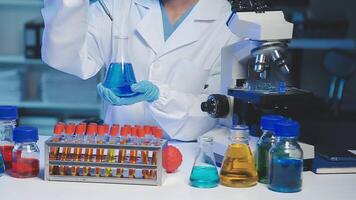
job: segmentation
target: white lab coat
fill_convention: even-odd
[[[44,0],[44,7],[42,11],[45,24],[42,53],[43,60],[50,66],[67,73],[75,75],[83,79],[87,79],[93,76],[103,67],[107,67],[115,58],[114,46],[116,41],[115,36],[121,31],[112,27],[122,27],[122,13],[127,13],[128,19],[124,27],[129,37],[129,53],[135,72],[137,80],[148,80],[156,84],[160,90],[160,95],[158,100],[152,103],[143,102],[128,106],[117,106],[107,105],[105,120],[106,123],[159,125],[164,129],[166,136],[183,141],[194,140],[200,135],[213,128],[217,121],[211,118],[200,110],[200,104],[207,99],[208,94],[219,93],[220,73],[221,64],[220,57],[221,48],[237,40],[225,25],[230,13],[230,5],[227,0],[200,0],[185,20],[165,43],[164,41],[162,19],[159,0],[106,0],[105,2],[114,17],[114,26],[97,2],[89,6],[89,0]]]

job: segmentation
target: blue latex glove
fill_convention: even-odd
[[[138,93],[138,95],[130,97],[126,97],[124,98],[116,96],[113,91],[105,87],[100,82],[97,86],[97,90],[100,97],[113,105],[118,105],[116,106],[125,105],[131,105],[143,101],[152,102],[158,99],[159,95],[159,90],[157,86],[152,83],[148,81],[141,81],[131,86],[132,91]]]

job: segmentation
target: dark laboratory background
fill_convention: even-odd
[[[356,68],[355,64],[356,34],[356,0],[269,0],[274,8],[280,8],[285,12],[287,20],[295,24],[294,38],[290,45],[288,55],[290,63],[293,67],[293,81],[296,86],[303,89],[312,91],[315,96],[313,101],[307,102],[301,119],[302,127],[301,140],[312,144],[324,144],[356,149]],[[51,134],[53,124],[59,120],[78,122],[88,118],[101,118],[101,104],[94,87],[102,77],[102,73],[86,82],[77,78],[54,70],[50,68],[40,60],[40,49],[43,26],[40,10],[43,5],[42,0],[0,0],[0,105],[6,105],[10,104],[19,106],[21,116],[19,123],[23,125],[37,126],[42,134]]]

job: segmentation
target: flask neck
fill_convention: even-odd
[[[118,55],[119,62],[123,64],[126,63],[131,63],[131,60],[129,56],[128,41],[128,37],[119,37],[118,40],[119,49],[117,50],[119,50]]]
[[[298,142],[297,137],[277,137],[276,140],[277,145],[278,143],[281,144],[292,144],[290,145],[297,144]]]

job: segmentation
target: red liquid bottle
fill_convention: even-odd
[[[18,178],[25,178],[36,177],[39,172],[39,152],[40,152],[36,143],[38,140],[38,132],[37,128],[27,127],[17,127],[14,131],[14,137],[13,137],[15,144],[13,152],[13,161],[12,163],[13,167],[12,171],[11,176]]]
[[[54,132],[53,142],[60,142],[62,138],[65,126],[65,124],[61,122],[58,122],[54,127],[53,134]],[[50,147],[49,160],[58,160],[58,157],[60,148],[58,147]],[[59,167],[57,166],[50,165],[49,168],[49,174],[53,175],[54,174],[58,174],[59,172]]]
[[[12,106],[0,106],[0,152],[2,153],[6,171],[7,170],[11,170],[12,168],[12,152],[14,147],[13,138],[13,129],[14,129],[16,125],[16,121],[18,117],[18,111],[16,107]]]

